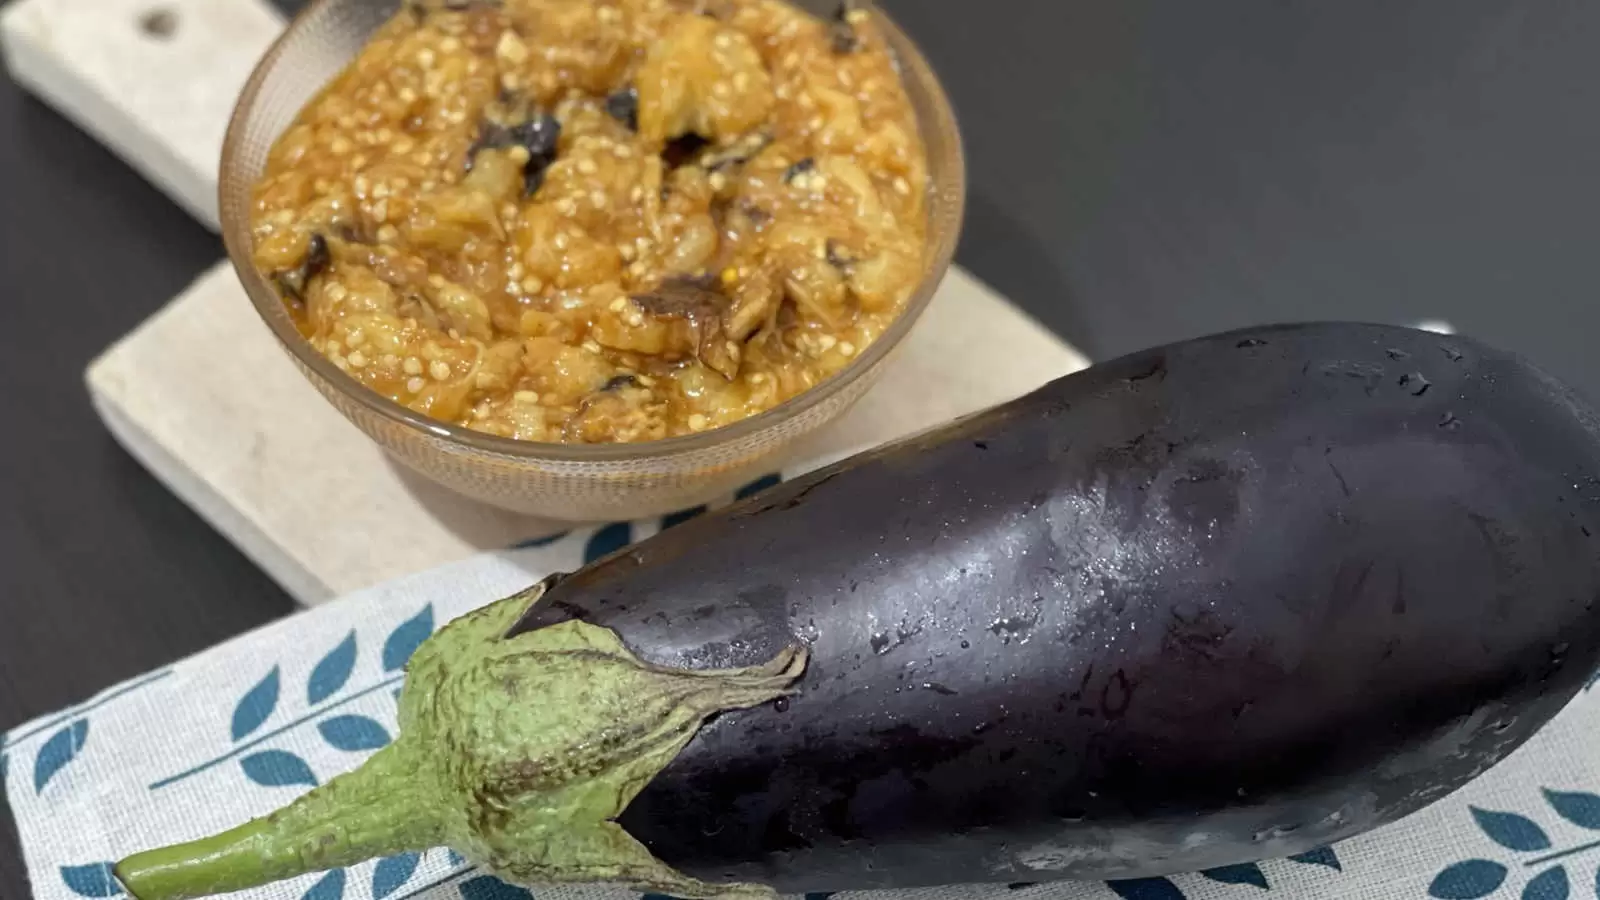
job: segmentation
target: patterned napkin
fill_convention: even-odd
[[[70,709],[22,726],[5,736],[1,769],[37,900],[117,897],[121,894],[109,864],[127,853],[220,830],[276,808],[308,788],[352,767],[392,738],[402,666],[420,641],[453,617],[681,520],[682,516],[651,523],[623,523],[557,536],[520,549],[485,555],[361,591],[339,601],[301,613],[114,688]],[[1600,895],[1600,754],[1591,742],[1600,732],[1600,697],[1587,691],[1515,756],[1463,790],[1399,824],[1351,841],[1298,856],[1174,877],[1121,882],[940,888],[896,893],[895,900],[1247,900],[1264,894],[1311,900],[1401,900],[1405,898],[1563,900]],[[484,875],[443,849],[392,857],[239,894],[252,900],[534,900],[529,893]],[[539,900],[641,900],[634,893],[592,888],[540,889]]]

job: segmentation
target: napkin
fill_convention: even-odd
[[[272,624],[11,731],[3,744],[4,782],[37,900],[73,900],[121,896],[110,863],[133,851],[210,834],[275,809],[309,788],[353,767],[395,734],[396,697],[404,664],[416,645],[450,619],[676,522],[671,519],[582,529],[509,551],[486,554],[370,588]],[[1514,897],[1551,900],[1600,895],[1596,869],[1600,859],[1600,699],[1586,691],[1516,754],[1460,791],[1395,825],[1353,840],[1296,856],[1171,877],[1115,882],[950,887],[892,893],[903,900],[1247,900],[1265,895],[1312,900]],[[533,900],[528,891],[502,884],[443,848],[379,860],[237,894],[251,900]],[[636,893],[605,888],[537,888],[538,900],[641,900]]]

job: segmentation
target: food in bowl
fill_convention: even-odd
[[[275,280],[304,338],[352,378],[418,413],[487,433],[531,441],[577,443],[639,442],[701,432],[768,410],[842,370],[904,311],[926,268],[928,163],[913,109],[873,12],[848,8],[828,22],[778,0],[437,0],[408,3],[304,110],[277,141],[255,188],[252,212],[253,263]]]

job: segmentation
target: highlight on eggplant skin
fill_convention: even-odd
[[[666,863],[703,879],[760,881],[786,891],[1153,876],[1298,853],[1388,823],[1453,791],[1515,749],[1573,696],[1600,658],[1600,426],[1578,397],[1520,359],[1463,338],[1371,324],[1309,324],[1244,330],[1142,352],[1066,377],[1009,404],[814,473],[621,551],[555,584],[534,618],[579,617],[614,630],[646,661],[696,668],[748,665],[798,637],[811,645],[811,664],[796,697],[713,720],[635,800],[618,821]]]

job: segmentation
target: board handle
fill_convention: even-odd
[[[218,230],[217,174],[224,133],[234,104],[253,67],[284,27],[283,17],[264,0],[16,0],[0,11],[0,49],[11,78],[99,141],[208,228]]]

